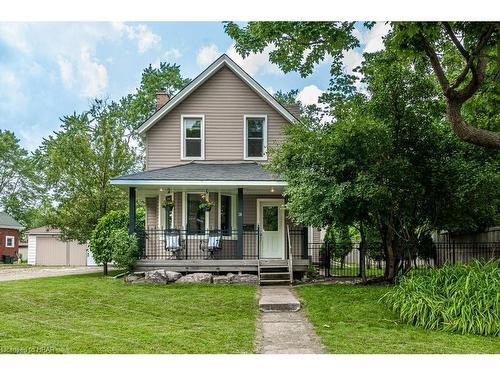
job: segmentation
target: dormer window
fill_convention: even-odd
[[[267,136],[267,115],[244,115],[244,160],[266,160]]]
[[[182,129],[182,143],[181,145],[182,159],[189,160],[197,160],[204,159],[204,115],[181,115]]]

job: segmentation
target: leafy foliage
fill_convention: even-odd
[[[127,231],[123,229],[116,229],[111,232],[110,239],[113,261],[116,266],[121,269],[125,269],[128,271],[132,271],[139,256],[139,245],[137,236],[135,234],[129,235]]]
[[[121,247],[117,250],[115,246],[115,241],[125,242],[121,233],[116,234],[116,232],[124,232],[128,235],[128,225],[129,215],[128,210],[115,210],[108,213],[100,218],[92,233],[90,240],[90,245],[93,256],[96,263],[105,265],[115,261],[115,251],[120,259],[119,262],[126,266],[127,261],[123,261],[127,254],[134,253],[134,249],[129,246],[125,246]],[[144,232],[144,224],[145,214],[143,209],[139,208],[136,213],[136,229],[140,232]]]
[[[126,205],[125,192],[110,184],[110,178],[133,171],[136,159],[130,147],[126,135],[126,129],[118,123],[103,101],[95,101],[89,111],[64,117],[61,131],[43,141],[42,147],[47,185],[51,187],[51,199],[58,204],[49,217],[50,224],[61,229],[62,238],[75,239],[82,243],[88,240],[99,219],[111,210],[118,209]]]
[[[476,262],[466,265],[447,266],[440,268],[423,271],[414,271],[406,277],[383,297],[383,301],[388,302],[403,322],[430,329],[439,329],[465,334],[470,333],[474,334],[498,336],[500,332],[500,300],[498,292],[500,288],[500,262],[496,260],[485,263]]]

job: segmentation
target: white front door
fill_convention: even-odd
[[[284,211],[282,207],[284,203],[282,199],[257,199],[257,221],[262,234],[261,241],[260,258],[269,259],[285,259],[284,224]]]

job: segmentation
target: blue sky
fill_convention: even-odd
[[[174,62],[180,65],[183,76],[193,78],[222,53],[227,53],[271,93],[280,90],[300,89],[300,100],[308,104],[316,101],[329,82],[329,62],[318,65],[312,75],[304,79],[295,73],[284,74],[275,66],[269,63],[266,52],[250,56],[244,60],[235,53],[231,40],[224,32],[221,22],[101,23],[54,23],[0,23],[0,129],[13,130],[24,148],[32,150],[39,146],[42,140],[60,126],[59,118],[65,115],[86,110],[92,97],[104,97],[116,99],[135,90],[139,83],[142,70],[150,64],[156,65],[161,61]],[[363,51],[374,51],[382,48],[382,37],[387,31],[388,25],[379,22],[372,30],[364,30],[360,24],[358,34],[361,41],[361,47],[344,55],[344,65],[350,70],[361,62]]]

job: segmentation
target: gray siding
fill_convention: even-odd
[[[148,170],[185,163],[181,158],[181,114],[205,114],[205,160],[243,160],[244,141],[243,123],[245,114],[268,114],[268,147],[283,139],[282,134],[283,126],[289,122],[284,118],[239,78],[228,67],[223,67],[162,119],[146,132],[146,161]]]

